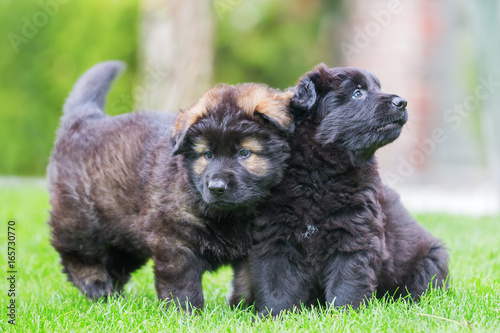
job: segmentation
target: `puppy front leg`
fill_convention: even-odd
[[[167,308],[170,302],[174,302],[178,306],[188,313],[195,309],[202,309],[204,304],[202,289],[202,274],[208,268],[208,264],[200,257],[195,254],[189,249],[185,247],[180,246],[178,247],[165,247],[154,254],[153,258],[154,262],[155,284],[158,297],[161,301],[167,300]]]
[[[304,259],[293,246],[280,243],[266,244],[266,246],[251,252],[250,257],[250,264],[255,293],[255,307],[258,314],[261,317],[269,315],[275,316],[286,310],[290,310],[299,306],[301,301],[305,302],[309,299],[310,273],[306,266]]]
[[[327,303],[332,304],[336,307],[343,307],[347,305],[351,305],[353,309],[357,309],[361,303],[372,295],[376,287],[376,274],[373,267],[375,267],[373,254],[364,252],[355,252],[357,253],[337,254],[333,256],[326,267],[325,274],[325,295]]]
[[[248,258],[246,258],[238,262],[232,264],[233,269],[234,273],[233,282],[233,288],[229,297],[229,303],[230,307],[236,307],[240,305],[244,308],[248,307],[254,303],[254,288],[251,275],[250,266]]]

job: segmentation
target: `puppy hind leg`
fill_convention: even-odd
[[[62,263],[64,267],[64,271],[67,275],[69,280],[84,294],[91,299],[95,300],[102,297],[106,297],[112,294],[114,289],[112,280],[107,271],[104,265],[100,259],[90,259],[71,254],[61,253]]]
[[[104,258],[105,267],[112,280],[112,283],[116,292],[121,293],[126,283],[130,280],[131,274],[142,266],[147,262],[148,258],[147,256],[143,256],[127,251],[115,247],[111,247]]]
[[[412,271],[405,285],[408,292],[410,293],[413,300],[418,301],[423,293],[432,289],[443,287],[448,288],[448,265],[447,267],[448,256],[446,250],[442,244],[438,243],[430,246],[426,254],[420,257],[416,262]]]
[[[333,305],[338,308],[351,305],[353,309],[356,309],[374,293],[376,286],[376,274],[374,270],[374,256],[363,252],[349,254],[338,254],[333,257],[328,264],[324,272],[325,282],[325,294],[326,302]]]

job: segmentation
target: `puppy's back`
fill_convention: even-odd
[[[140,209],[144,184],[148,173],[151,154],[158,141],[167,133],[172,124],[174,115],[154,112],[131,113],[112,117],[107,116],[104,112],[104,104],[108,90],[113,80],[124,66],[119,62],[106,62],[97,65],[87,71],[77,82],[66,102],[57,137],[47,170],[47,174],[53,215],[64,215],[71,210],[80,210],[83,215],[88,216],[104,215],[103,218],[119,221]]]
[[[377,291],[378,296],[383,296],[386,292],[394,296],[412,294],[412,298],[417,300],[431,282],[433,287],[447,286],[448,266],[448,255],[442,241],[436,238],[413,218],[403,205],[397,192],[387,186],[383,186],[383,197],[381,201],[382,209],[384,214],[385,240],[389,256],[384,262],[384,266],[380,273]]]

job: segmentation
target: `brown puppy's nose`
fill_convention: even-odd
[[[220,179],[212,179],[214,180],[210,180],[208,184],[208,188],[211,194],[215,196],[221,196],[225,191],[227,187],[227,183],[224,180]]]
[[[400,111],[404,111],[405,110],[407,105],[407,101],[400,97],[394,97],[392,100],[392,104],[396,106]]]

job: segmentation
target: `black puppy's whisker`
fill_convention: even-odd
[[[404,127],[406,130],[406,132],[408,132],[410,136],[415,137],[416,137],[415,133],[412,132],[412,126],[411,128],[410,123],[413,124],[417,124],[413,122],[411,122],[410,121],[404,125]]]

